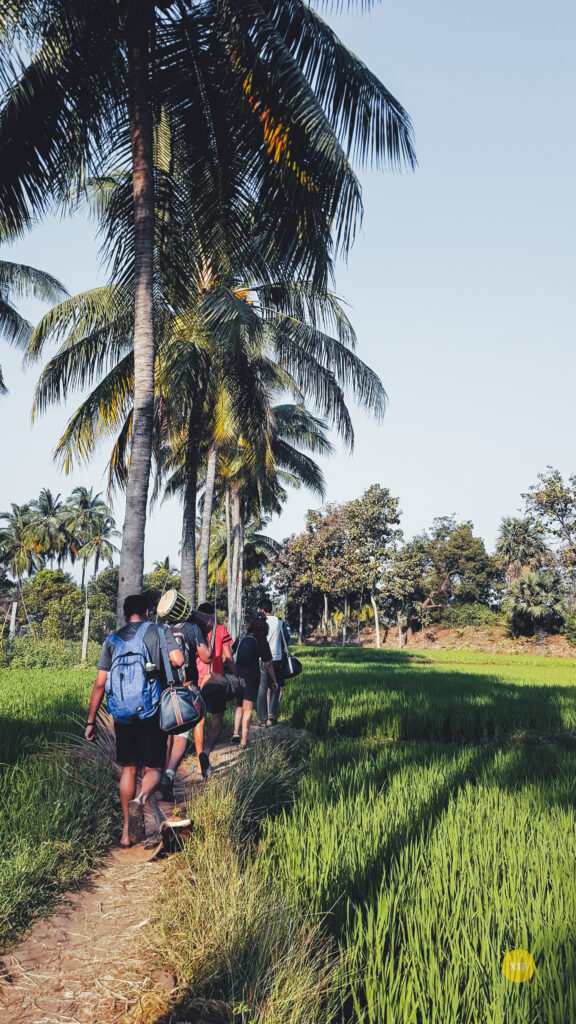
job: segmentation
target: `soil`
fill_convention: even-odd
[[[529,656],[576,658],[576,647],[571,646],[563,635],[548,635],[544,644],[539,645],[536,637],[522,638],[510,638],[503,627],[497,626],[482,628],[473,627],[455,628],[445,628],[434,625],[413,633],[409,631],[403,634],[403,650],[409,651],[432,650],[448,650],[463,649],[487,653],[514,654]],[[382,630],[381,643],[382,649],[391,650],[398,650],[398,629]],[[363,629],[360,635],[360,644],[365,647],[375,647],[374,629]],[[356,630],[348,632],[348,646],[358,646]],[[330,646],[341,646],[341,636],[332,638]],[[319,636],[313,639],[314,646],[323,646],[323,638]]]
[[[142,938],[149,913],[166,860],[150,859],[156,848],[149,850],[141,844],[127,850],[117,847],[110,850],[100,868],[80,890],[67,896],[58,911],[46,920],[39,920],[32,926],[24,940],[0,961],[0,1024],[113,1024],[126,1020],[128,1013],[152,987],[171,990],[175,980],[168,974],[156,970]],[[194,789],[204,787],[202,778],[192,773],[194,759],[188,758],[183,761],[176,778],[175,801],[183,807]],[[217,775],[238,757],[238,748],[220,746],[210,756]],[[156,817],[152,809],[146,809],[145,820],[147,836],[156,831]],[[159,801],[157,806],[164,816],[171,816],[173,806]]]

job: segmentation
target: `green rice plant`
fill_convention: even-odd
[[[576,935],[576,891],[572,881],[576,846],[573,805],[576,794],[572,757],[561,752],[543,767],[535,757],[526,775],[526,759],[515,750],[498,756],[476,787],[468,784],[454,795],[430,834],[407,844],[398,856],[376,899],[360,907],[351,907],[344,943],[354,965],[352,992],[355,1020],[374,1024],[386,1021],[455,1024],[532,1024],[576,1020]],[[534,956],[537,971],[532,981],[516,986],[505,977],[500,966],[505,953],[523,948]]]
[[[95,674],[92,669],[59,671],[43,669],[6,669],[0,671],[0,756],[3,763],[13,763],[19,758],[41,750],[47,743],[56,741],[68,733],[80,734],[82,730],[78,723],[85,720],[89,697]]]
[[[0,943],[0,947],[23,931],[35,917],[44,915],[53,909],[61,893],[76,886],[92,867],[111,840],[116,817],[116,790],[107,767],[62,750],[26,758],[0,773]]]
[[[254,825],[262,818],[263,798],[271,796],[277,808],[287,801],[297,782],[298,770],[291,759],[291,752],[268,738],[256,746],[222,782],[216,778],[190,808],[194,823],[194,834],[182,853],[172,858],[161,886],[147,938],[160,963],[169,967],[178,980],[171,1012],[181,1016],[208,1000],[219,1000],[242,1024],[294,1024],[298,1021],[323,1024],[335,1018],[336,1006],[328,997],[335,962],[327,943],[308,915],[297,914],[289,895],[283,893],[260,872]]]

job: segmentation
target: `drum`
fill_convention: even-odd
[[[158,603],[157,612],[159,618],[169,623],[179,623],[187,620],[193,610],[191,602],[175,589],[170,589],[163,594]]]

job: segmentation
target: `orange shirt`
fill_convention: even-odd
[[[198,670],[199,682],[201,687],[207,674],[211,671],[217,674],[223,674],[224,670],[223,647],[232,644],[232,640],[225,626],[218,624],[216,627],[216,633],[212,658],[211,665],[203,662],[197,657],[196,662]],[[209,631],[207,639],[208,648],[211,646],[212,638],[212,631]]]

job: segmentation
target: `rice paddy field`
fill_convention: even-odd
[[[304,675],[286,685],[282,714],[312,737],[293,796],[261,822],[253,876],[264,880],[263,892],[283,893],[298,917],[315,922],[331,937],[337,964],[329,1012],[313,1020],[365,1024],[562,1024],[576,1021],[576,663],[569,659],[530,658],[449,651],[419,654],[326,648],[303,651]],[[62,890],[78,883],[111,840],[118,821],[115,787],[104,767],[53,745],[81,732],[93,671],[0,670],[0,841],[0,939],[11,941],[35,915],[48,912]],[[535,971],[531,980],[515,984],[501,971],[504,955],[520,949],[534,957]]]
[[[576,664],[570,660],[485,655],[450,651],[430,655],[326,649],[305,652],[305,674],[286,686],[284,712],[317,737],[294,805],[266,823],[261,856],[274,880],[295,895],[301,908],[323,917],[340,950],[338,1019],[369,1024],[559,1024],[576,1020]],[[529,981],[514,983],[501,970],[505,954],[522,949],[533,956],[537,970]]]
[[[77,738],[81,735],[88,700],[94,677],[94,670],[21,669],[0,669],[0,949],[16,938],[34,918],[52,910],[61,893],[78,884],[110,842],[117,822],[116,788],[105,766],[94,760],[78,756]]]

